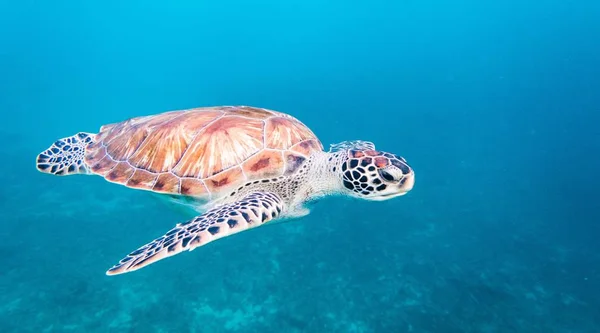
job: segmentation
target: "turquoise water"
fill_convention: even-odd
[[[597,44],[600,16],[598,1],[383,1],[291,1],[160,2],[156,1],[40,2],[26,1],[0,4],[0,135],[3,161],[0,165],[0,332],[501,332],[589,333],[600,332],[600,215],[597,200],[600,136],[600,49]],[[249,104],[290,113],[308,125],[326,145],[356,138],[375,142],[378,148],[405,156],[417,174],[415,188],[407,196],[381,203],[334,198],[317,203],[310,215],[296,221],[232,236],[128,274],[110,277],[103,273],[121,258],[188,217],[143,192],[111,184],[96,176],[52,177],[35,171],[35,156],[55,140],[81,131],[96,132],[101,125],[139,116],[192,106]]]

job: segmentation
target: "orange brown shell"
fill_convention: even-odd
[[[103,126],[92,144],[86,148],[85,161],[92,171],[110,181],[132,187],[161,193],[178,194],[199,197],[209,197],[213,194],[232,190],[243,183],[280,176],[292,171],[314,151],[323,149],[322,144],[310,129],[296,119],[284,113],[258,108],[241,106],[237,107],[211,107],[174,111],[151,116],[138,117],[119,123]]]

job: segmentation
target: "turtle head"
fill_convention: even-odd
[[[374,150],[370,150],[348,149],[347,154],[348,158],[343,161],[341,167],[343,184],[344,188],[351,192],[352,196],[375,201],[382,201],[406,194],[413,188],[415,179],[414,172],[404,158],[393,154]]]

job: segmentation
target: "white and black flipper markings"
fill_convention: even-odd
[[[60,176],[76,174],[89,174],[90,170],[84,161],[85,151],[86,147],[93,142],[95,135],[88,133],[80,132],[78,134],[58,140],[47,149],[38,155],[36,161],[36,166],[39,171],[44,173],[48,173]]]
[[[331,153],[348,150],[375,150],[375,146],[372,142],[360,140],[350,140],[334,144],[331,144],[329,152]]]
[[[134,271],[165,258],[178,254],[184,251],[190,251],[217,239],[259,226],[279,217],[284,209],[284,203],[278,195],[270,192],[254,192],[238,201],[215,208],[186,222],[180,223],[164,235],[132,252],[107,271],[106,275],[115,275]]]

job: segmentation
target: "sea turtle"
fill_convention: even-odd
[[[151,191],[185,204],[192,203],[199,216],[177,225],[165,234],[129,254],[105,273],[111,275],[134,271],[162,259],[206,244],[212,241],[251,228],[309,214],[306,203],[320,197],[337,194],[377,201],[389,199],[405,194],[413,188],[415,176],[413,171],[404,158],[393,154],[376,150],[373,143],[365,141],[347,141],[333,145],[325,152],[321,143],[314,133],[296,118],[284,113],[266,109],[246,106],[219,106],[172,111],[154,115],[137,117],[118,123],[102,126],[97,134],[81,132],[59,140],[37,156],[37,169],[42,172],[56,175],[93,174],[103,176],[106,180],[133,188]]]

